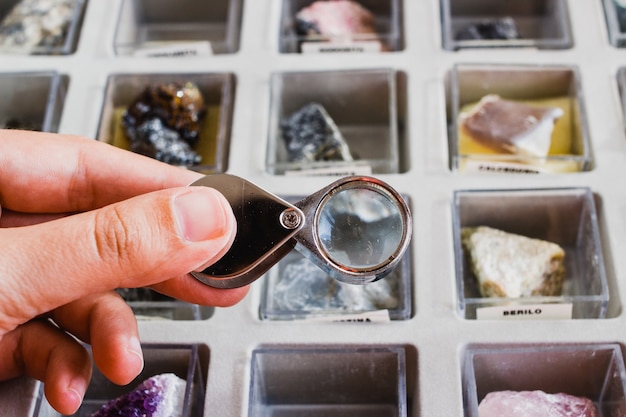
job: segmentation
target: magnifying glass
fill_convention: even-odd
[[[190,185],[213,187],[224,195],[232,207],[237,223],[237,233],[231,248],[219,261],[200,272],[190,272],[196,279],[210,286],[218,288],[234,288],[248,285],[261,276],[294,248],[335,279],[352,284],[364,284],[376,281],[386,276],[400,261],[410,242],[412,227],[411,215],[406,201],[392,187],[376,178],[361,176],[346,177],[293,204],[286,201],[242,178],[228,174],[215,174],[206,176]]]

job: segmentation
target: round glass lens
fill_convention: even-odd
[[[374,189],[357,186],[341,190],[328,198],[320,209],[317,232],[320,242],[328,257],[337,264],[350,269],[366,270],[375,268],[386,262],[398,249],[402,243],[403,235],[403,217],[397,202],[392,198]]]

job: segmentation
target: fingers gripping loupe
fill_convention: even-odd
[[[219,261],[200,272],[190,273],[200,281],[215,288],[234,288],[249,284],[261,276],[294,248],[335,279],[352,284],[366,284],[383,278],[399,263],[410,242],[412,227],[411,215],[406,201],[390,186],[376,178],[361,176],[345,177],[294,204],[288,202],[239,177],[227,174],[215,174],[206,176],[190,185],[212,187],[221,192],[230,203],[237,221],[237,232],[232,247]]]

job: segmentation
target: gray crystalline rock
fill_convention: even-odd
[[[355,285],[341,283],[330,277],[306,258],[301,257],[285,266],[278,281],[273,290],[273,297],[276,309],[290,311],[303,311],[320,312],[324,311],[359,312],[371,311],[381,309],[392,309],[397,308],[399,304],[397,278],[394,272],[385,279],[365,285]]]
[[[127,132],[131,140],[131,148],[133,152],[148,156],[169,164],[186,166],[198,164],[201,160],[200,155],[193,151],[187,142],[185,142],[177,132],[164,126],[162,121],[158,118],[154,118],[148,120],[135,129],[129,129]]]
[[[287,150],[290,162],[340,161],[350,161],[354,159],[344,138],[333,120],[322,105],[316,103],[310,103],[300,109],[281,121],[282,134]]]
[[[468,26],[457,32],[456,37],[457,40],[510,40],[521,39],[521,35],[519,33],[514,19],[510,17],[504,17],[504,18],[481,22]]]
[[[22,0],[6,15],[0,24],[0,48],[22,51],[28,53],[37,47],[58,47],[63,46],[72,17],[79,0]]]

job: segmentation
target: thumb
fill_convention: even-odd
[[[149,193],[95,210],[31,226],[0,230],[0,283],[3,289],[0,293],[0,326],[10,323],[16,326],[36,316],[89,294],[124,287],[146,286],[185,274],[217,260],[226,253],[233,241],[236,231],[236,222],[230,205],[218,191],[207,187],[183,187]]]

